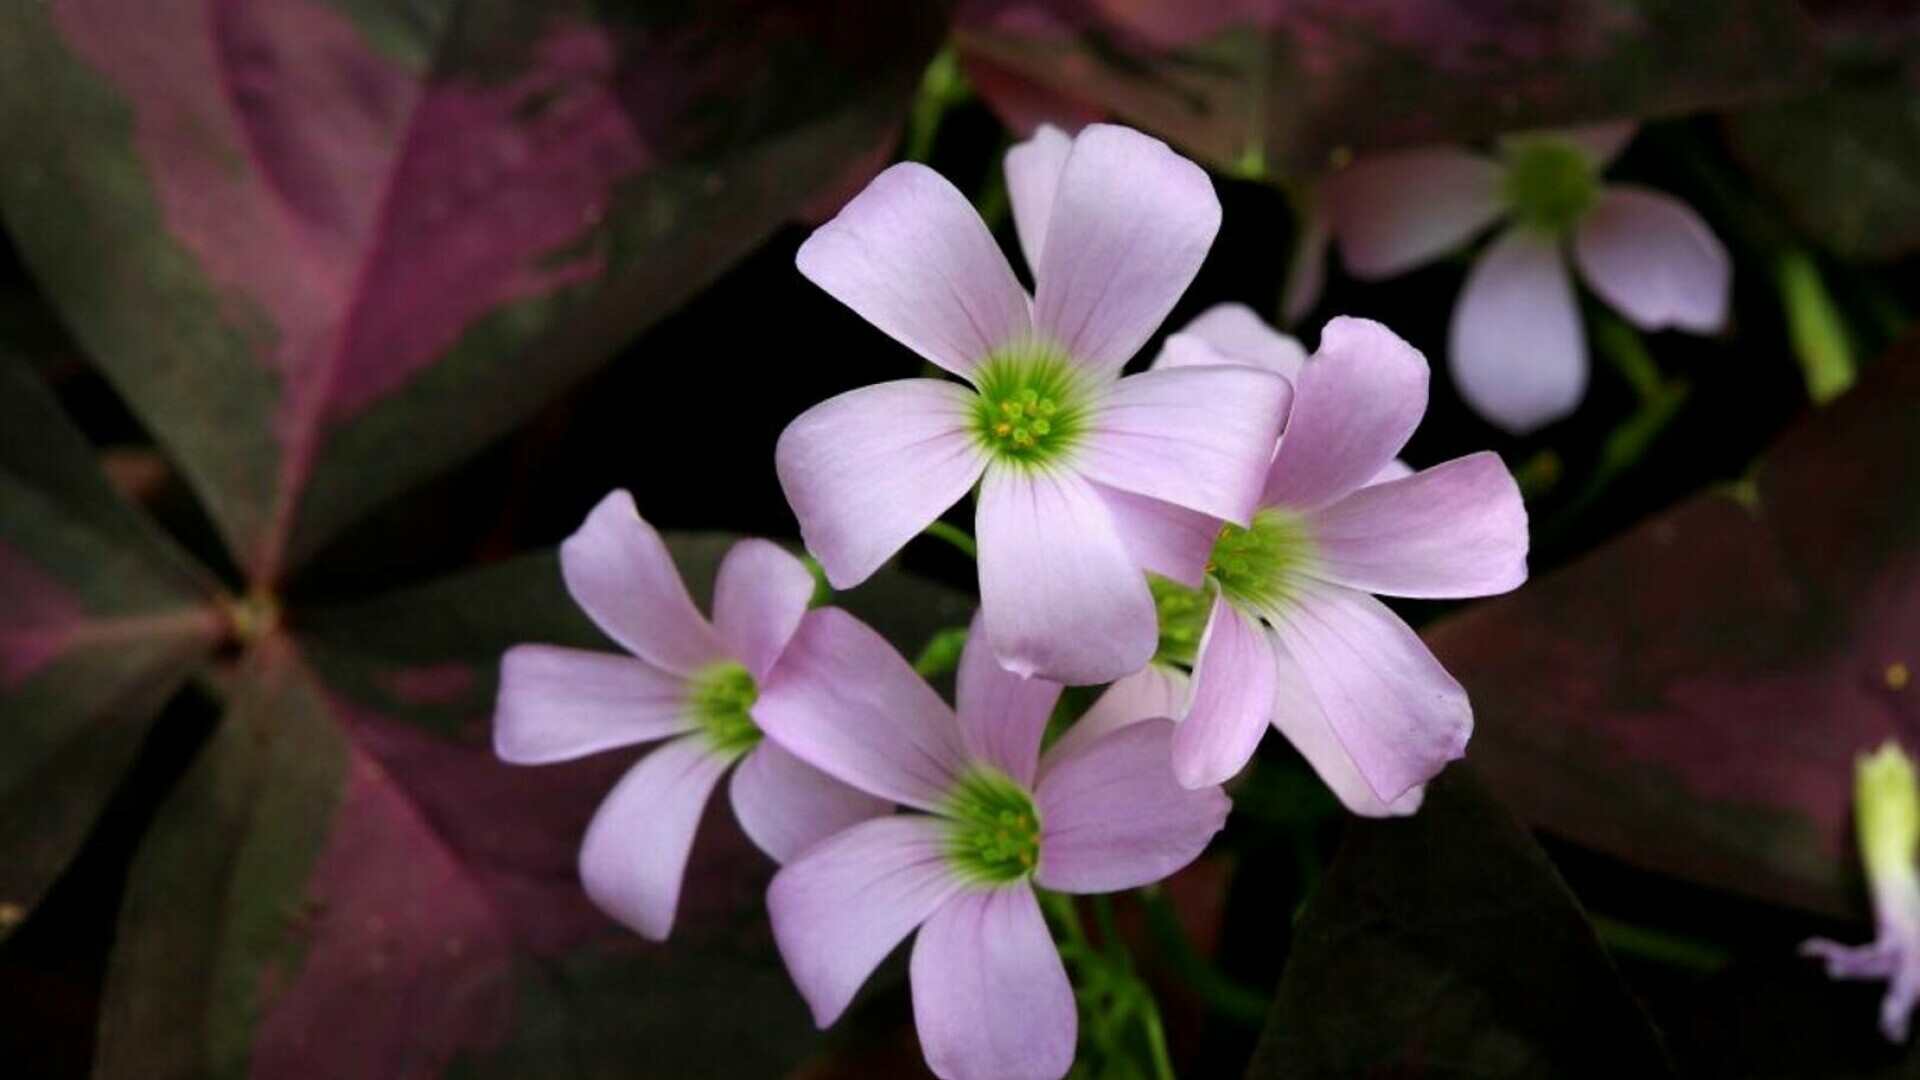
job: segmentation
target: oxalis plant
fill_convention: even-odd
[[[119,1078],[760,1076],[1002,1078],[1903,1076],[1920,984],[1920,651],[1920,364],[1909,342],[1920,200],[1899,20],[1782,1],[1506,5],[1496,20],[1447,1],[1215,11],[1181,3],[616,3],[52,0],[0,10],[0,209],[31,286],[0,293],[0,987],[0,1072]]]

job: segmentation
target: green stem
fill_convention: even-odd
[[[943,540],[970,558],[977,559],[978,554],[977,544],[974,538],[963,530],[946,522],[936,520],[925,529],[926,535]]]
[[[1165,1035],[1163,1022],[1151,993],[1142,985],[1140,989],[1140,1012],[1156,1080],[1175,1080],[1175,1073]]]
[[[955,50],[950,46],[943,49],[933,58],[925,72],[909,118],[907,138],[903,156],[908,160],[924,164],[928,162],[941,124],[948,109],[966,98],[968,90],[960,71]]]
[[[1824,404],[1836,398],[1854,383],[1857,367],[1845,322],[1813,257],[1797,247],[1781,253],[1776,263],[1776,279],[1792,345],[1810,397],[1815,404]]]
[[[1704,973],[1717,971],[1731,961],[1732,953],[1721,946],[1695,938],[1619,919],[1589,913],[1589,921],[1608,950],[1616,954],[1630,956],[1675,968]]]
[[[1617,315],[1596,309],[1593,321],[1593,332],[1597,349],[1632,387],[1643,408],[1661,398],[1667,391],[1666,380],[1638,332]]]
[[[1155,946],[1174,974],[1214,1010],[1237,1020],[1258,1025],[1268,1013],[1267,996],[1239,983],[1223,973],[1199,953],[1188,938],[1163,890],[1151,887],[1141,892],[1148,932]]]

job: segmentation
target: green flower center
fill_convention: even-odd
[[[1227,599],[1238,607],[1259,612],[1270,611],[1284,604],[1292,594],[1299,571],[1313,562],[1312,541],[1300,519],[1287,511],[1269,507],[1258,512],[1249,528],[1224,525],[1209,557],[1207,571]]]
[[[1041,833],[1039,816],[1031,796],[1023,787],[1004,774],[987,767],[976,767],[960,780],[950,792],[943,809],[949,821],[948,854],[962,877],[975,883],[997,885],[1024,879],[1034,873],[1039,860]]]
[[[1157,575],[1149,575],[1148,582],[1158,614],[1159,637],[1153,663],[1192,668],[1211,611],[1212,597],[1205,589],[1193,589]]]
[[[1072,362],[1056,348],[1036,343],[1028,343],[996,351],[974,374],[979,394],[973,416],[975,433],[985,447],[999,459],[1029,465],[1058,460],[1082,438],[1088,425],[1088,392]]]
[[[758,692],[754,679],[744,666],[736,662],[725,661],[707,667],[691,680],[689,706],[692,717],[719,753],[730,756],[742,754],[758,745],[763,736],[750,714],[750,710],[757,700]]]
[[[1511,141],[1506,150],[1505,196],[1521,222],[1558,233],[1574,225],[1592,205],[1598,194],[1601,180],[1593,162],[1578,145],[1561,138],[1543,136]]]

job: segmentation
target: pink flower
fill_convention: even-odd
[[[1119,376],[1192,280],[1217,230],[1221,211],[1206,174],[1156,140],[1120,127],[1093,125],[1073,139],[1049,127],[1008,153],[1006,169],[1018,234],[1039,286],[1030,300],[985,226],[962,195],[936,173],[914,163],[892,166],[802,246],[796,261],[803,274],[885,332],[966,383],[920,378],[878,384],[835,397],[800,416],[779,439],[776,467],[807,544],[836,588],[856,585],[978,483],[977,537],[985,635],[1000,662],[1020,673],[1073,683],[1105,682],[1139,669],[1153,652],[1155,619],[1142,569],[1197,583],[1200,564],[1178,561],[1164,543],[1184,510],[1246,523],[1285,407],[1286,384],[1262,371],[1219,367]]]
[[[1507,137],[1494,160],[1456,148],[1419,149],[1364,159],[1327,181],[1324,207],[1350,273],[1368,279],[1393,276],[1452,252],[1497,221],[1512,220],[1476,262],[1454,314],[1449,344],[1451,374],[1468,404],[1505,430],[1523,434],[1572,412],[1584,395],[1589,368],[1578,307],[1565,256],[1566,244],[1589,289],[1643,331],[1673,328],[1698,333],[1716,332],[1726,320],[1731,272],[1728,253],[1693,210],[1665,194],[1632,185],[1602,185],[1599,175],[1633,136],[1632,123],[1615,124]]]
[[[618,490],[604,498],[560,549],[561,572],[576,603],[632,657],[538,644],[515,646],[503,658],[494,732],[496,755],[516,765],[551,763],[654,740],[670,739],[631,768],[598,810],[583,841],[579,865],[587,893],[601,908],[650,939],[663,940],[671,930],[691,842],[709,795],[722,774],[738,761],[730,791],[735,814],[747,835],[775,860],[788,860],[816,841],[888,810],[890,804],[837,782],[763,737],[749,713],[758,689],[806,613],[815,583],[802,562],[767,540],[742,540],[728,552],[718,572],[711,624],[695,608],[658,533],[638,516],[630,494]]]
[[[800,757],[873,795],[920,810],[863,822],[807,851],[776,874],[767,899],[776,942],[820,1026],[832,1024],[883,957],[918,928],[910,969],[916,1023],[927,1062],[940,1077],[1047,1080],[1067,1073],[1076,1041],[1075,999],[1032,887],[1078,894],[1129,889],[1159,880],[1197,857],[1223,823],[1230,804],[1219,788],[1183,789],[1169,767],[1170,720],[1148,720],[1096,738],[1066,736],[1043,756],[1041,738],[1061,687],[1003,670],[976,632],[961,655],[955,712],[880,637],[842,612],[828,609],[809,613],[766,685],[753,714],[766,730]]]
[[[1496,455],[1482,452],[1413,474],[1394,459],[1425,411],[1429,369],[1420,353],[1377,323],[1340,317],[1325,326],[1319,351],[1297,370],[1292,407],[1252,527],[1223,527],[1206,564],[1214,597],[1193,663],[1193,686],[1173,745],[1175,773],[1189,786],[1219,783],[1237,773],[1251,756],[1269,722],[1278,727],[1352,811],[1368,815],[1405,814],[1418,808],[1423,784],[1463,751],[1473,723],[1466,695],[1407,626],[1369,593],[1440,599],[1488,595],[1516,588],[1526,577],[1527,523],[1518,488]],[[1243,356],[1246,346],[1213,332],[1209,344],[1221,361]],[[1110,708],[1135,713],[1148,704],[1119,700]]]

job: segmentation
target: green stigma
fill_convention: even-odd
[[[948,794],[943,810],[949,819],[948,854],[962,878],[979,884],[1000,885],[1027,878],[1036,870],[1040,851],[1041,831],[1038,813],[1031,796],[1023,787],[1005,775],[988,767],[977,767],[964,776]]]
[[[1158,615],[1159,639],[1153,663],[1191,668],[1195,662],[1199,646],[1211,611],[1212,597],[1205,589],[1193,589],[1157,575],[1149,575],[1148,582]]]
[[[1569,140],[1548,135],[1510,140],[1506,146],[1505,197],[1522,222],[1557,234],[1571,227],[1591,208],[1600,190],[1598,169],[1584,150]]]
[[[1920,782],[1916,781],[1914,765],[1895,742],[1889,741],[1873,754],[1861,756],[1856,763],[1855,816],[1863,862],[1873,882],[1914,876],[1916,855],[1920,850]]]
[[[1227,599],[1239,608],[1260,612],[1272,611],[1289,599],[1296,573],[1313,559],[1311,540],[1298,517],[1276,507],[1259,510],[1250,527],[1244,528],[1229,524],[1223,527],[1208,560],[1207,571]]]
[[[986,448],[999,459],[1030,465],[1058,460],[1080,441],[1088,423],[1088,394],[1081,377],[1068,358],[1056,348],[1036,343],[1026,343],[996,351],[976,370],[975,381],[979,394],[974,410],[974,432]]]
[[[692,678],[690,685],[689,706],[692,717],[717,751],[728,756],[743,754],[757,746],[763,735],[749,713],[757,700],[758,692],[754,679],[743,665],[731,660],[708,666]]]

